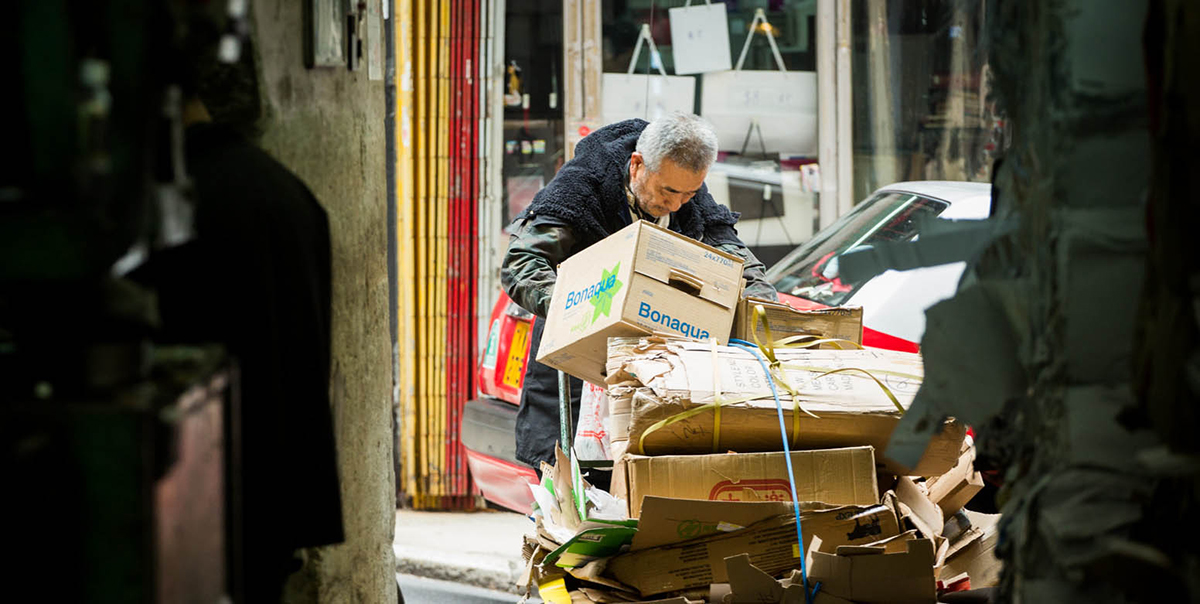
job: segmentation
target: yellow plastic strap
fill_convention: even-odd
[[[816,348],[827,343],[837,347],[838,350],[854,349],[863,350],[862,346],[854,341],[837,338],[822,338],[818,336],[802,335],[798,335],[782,339],[772,343],[775,348],[798,349]]]
[[[654,424],[642,433],[638,443],[638,454],[645,454],[644,442],[647,436],[656,431],[672,424],[695,416],[708,410],[719,407],[715,404],[710,403],[685,411],[659,421]]]
[[[827,371],[813,379],[818,379],[833,374],[845,372],[859,372],[865,375],[874,381],[883,391],[896,407],[902,416],[906,411],[892,391],[870,372],[862,369],[850,367]]]
[[[923,380],[922,376],[897,371],[876,369],[876,370],[869,371],[859,368],[852,368],[873,378],[876,375],[882,375],[908,379],[919,381]],[[782,363],[781,367],[789,369],[822,373],[829,371],[827,367],[804,365],[792,363]]]
[[[793,442],[799,438],[799,410],[814,418],[820,418],[800,405],[800,394],[798,390],[791,386],[785,378],[774,350],[773,338],[764,307],[760,304],[754,306],[754,325],[752,329],[752,336],[756,344],[764,356],[768,360],[769,378],[773,379],[786,391],[792,396],[793,406],[793,431],[792,438]],[[758,339],[757,328],[759,322],[762,323],[767,340],[765,344]]]

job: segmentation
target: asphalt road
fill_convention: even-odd
[[[509,593],[462,585],[450,582],[403,574],[397,575],[406,604],[512,604],[519,601],[520,597]],[[541,604],[541,599],[529,599],[529,604]]]

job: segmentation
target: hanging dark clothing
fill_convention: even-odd
[[[157,255],[136,276],[157,288],[166,338],[179,342],[222,342],[238,360],[240,370],[242,461],[241,493],[244,524],[243,558],[249,601],[275,594],[291,562],[291,550],[342,542],[344,534],[336,452],[329,394],[331,287],[330,233],[327,216],[307,187],[278,161],[228,128],[202,123],[186,130],[187,168],[196,188],[196,240]]]

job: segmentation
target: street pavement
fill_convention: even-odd
[[[519,601],[519,596],[508,592],[492,590],[406,574],[396,574],[405,600],[405,604],[511,604]],[[541,599],[531,598],[527,604],[541,604]]]
[[[521,514],[488,510],[475,512],[432,512],[408,510],[397,510],[394,549],[397,565],[397,573],[518,595],[517,581],[524,570],[521,549],[524,535],[533,529],[533,522]],[[404,589],[407,604],[415,601],[408,598],[408,589]]]

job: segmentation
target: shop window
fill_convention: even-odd
[[[769,265],[811,237],[817,224],[817,192],[820,174],[817,166],[816,45],[816,0],[724,1],[726,33],[713,39],[727,39],[733,68],[747,46],[740,70],[746,77],[733,76],[727,71],[678,75],[674,44],[670,9],[685,6],[685,0],[606,0],[602,5],[606,121],[629,118],[630,110],[649,120],[669,109],[689,110],[710,120],[717,128],[721,141],[718,163],[710,170],[707,185],[717,201],[742,214],[738,234]],[[611,88],[616,79],[627,98],[614,104]],[[657,54],[644,38],[643,30],[647,30]],[[623,78],[631,66],[638,78]],[[703,0],[691,2],[692,7],[705,5]]]
[[[856,0],[852,1],[854,198],[862,199],[881,186],[900,181],[935,180],[990,182],[993,162],[1005,139],[1004,120],[988,91],[988,54],[983,33],[987,9],[984,0]]]

